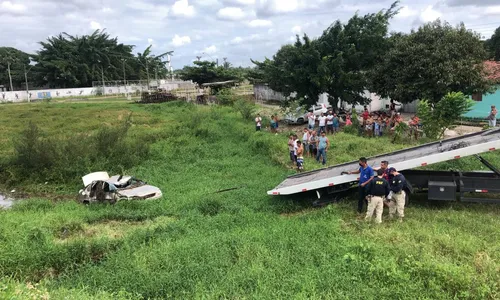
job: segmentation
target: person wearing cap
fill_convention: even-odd
[[[376,214],[375,222],[379,224],[382,223],[383,205],[384,201],[390,193],[390,189],[389,184],[383,177],[384,171],[380,169],[377,172],[377,177],[372,180],[369,184],[367,189],[368,197],[368,206],[366,215],[365,220],[370,221],[375,211]]]
[[[360,174],[359,181],[359,191],[358,208],[357,210],[360,215],[363,209],[363,203],[367,203],[366,195],[368,195],[366,186],[373,180],[375,175],[373,169],[369,166],[365,157],[361,157],[359,160],[359,164],[360,168],[358,170],[349,172],[346,174]]]
[[[405,177],[394,168],[392,167],[388,169],[391,176],[390,182],[390,189],[392,193],[391,199],[389,203],[389,217],[392,219],[397,212],[399,219],[399,221],[402,222],[404,217],[404,210],[406,195],[405,188],[407,183]]]

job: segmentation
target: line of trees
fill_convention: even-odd
[[[92,86],[92,81],[99,81],[130,80],[144,80],[156,77],[165,78],[169,73],[166,64],[165,57],[173,52],[168,52],[158,55],[152,55],[151,46],[141,53],[133,54],[134,46],[119,43],[117,38],[111,38],[105,31],[97,30],[89,35],[73,36],[63,32],[57,36],[49,37],[46,41],[40,42],[41,48],[36,54],[31,54],[9,47],[0,47],[0,84],[10,88],[9,68],[13,87],[18,89],[24,85],[24,73],[27,68],[30,73],[30,82],[38,86],[60,87],[65,88]]]
[[[450,92],[462,92],[467,95],[491,91],[492,83],[487,79],[484,61],[489,58],[500,59],[500,27],[490,41],[483,43],[478,34],[466,29],[463,24],[454,27],[445,22],[437,21],[428,23],[409,33],[388,33],[389,21],[399,12],[397,1],[389,9],[362,16],[356,14],[344,24],[337,21],[327,28],[320,37],[312,39],[305,34],[301,38],[297,35],[295,44],[283,45],[271,59],[267,58],[263,61],[252,61],[256,66],[252,76],[268,84],[273,89],[287,95],[295,91],[300,102],[307,105],[314,104],[321,93],[328,93],[331,104],[335,105],[339,100],[354,104],[368,103],[370,99],[365,96],[364,91],[368,90],[382,96],[406,103],[419,99],[426,99],[433,103],[437,102]]]

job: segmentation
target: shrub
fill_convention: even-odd
[[[131,140],[127,138],[128,133],[131,123],[130,115],[124,123],[117,127],[106,126],[100,127],[96,133],[84,135],[75,135],[67,137],[46,137],[44,133],[36,124],[30,123],[14,142],[14,155],[4,168],[7,179],[22,178],[27,181],[42,182],[49,181],[61,183],[77,183],[82,175],[97,170],[103,170],[120,172],[137,164],[148,155],[149,148],[148,143],[143,140]]]
[[[241,99],[239,99],[234,103],[234,107],[242,116],[245,120],[251,120],[253,117],[255,110],[255,106],[252,102]]]
[[[433,106],[428,100],[422,100],[419,102],[417,111],[422,121],[423,129],[427,137],[434,139],[443,137],[445,130],[449,128],[459,120],[463,114],[469,111],[473,107],[474,102],[466,97],[463,93],[459,92],[449,93]]]
[[[222,89],[217,92],[216,97],[219,104],[223,105],[232,106],[236,100],[234,95],[231,89]]]

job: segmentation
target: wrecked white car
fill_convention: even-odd
[[[130,176],[117,175],[110,177],[107,172],[95,172],[82,177],[85,188],[79,191],[78,200],[80,202],[86,204],[93,202],[106,202],[115,203],[121,200],[134,200],[157,199],[162,197],[162,193],[159,188],[149,185],[145,182],[134,178]]]

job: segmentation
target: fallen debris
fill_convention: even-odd
[[[145,182],[129,176],[117,175],[110,177],[107,172],[95,172],[82,177],[85,188],[79,191],[78,200],[80,202],[86,204],[93,202],[108,202],[113,204],[121,200],[134,200],[157,199],[162,197],[162,193],[159,188],[149,185]]]

